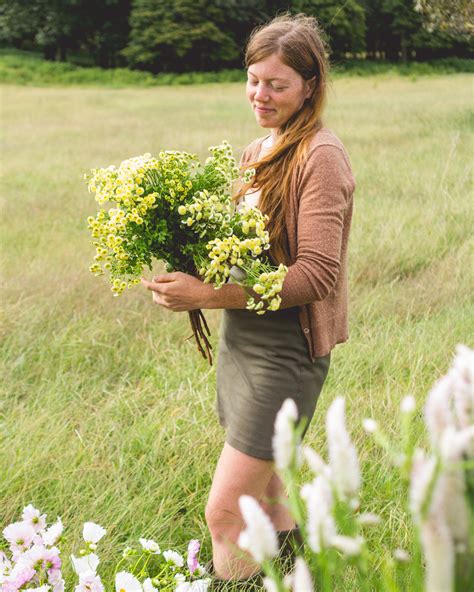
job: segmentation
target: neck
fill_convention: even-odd
[[[276,142],[278,135],[279,128],[271,128],[270,131],[273,144],[274,143]]]

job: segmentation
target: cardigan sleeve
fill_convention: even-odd
[[[282,299],[280,308],[302,305],[325,299],[331,292],[336,284],[341,264],[341,250],[345,213],[354,188],[354,183],[351,171],[340,148],[331,144],[322,144],[314,148],[310,153],[301,174],[297,188],[299,205],[296,233],[297,237],[297,250],[295,262],[289,266],[280,295]]]

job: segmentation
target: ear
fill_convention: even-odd
[[[306,99],[310,97],[314,91],[316,83],[316,76],[314,76],[310,79],[306,80],[307,90],[307,94],[306,92],[305,99]]]

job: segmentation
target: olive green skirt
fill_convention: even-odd
[[[311,361],[306,340],[301,328],[297,306],[260,315],[245,309],[224,309],[222,315],[219,348],[216,373],[217,387],[216,408],[220,423],[226,430],[226,442],[238,450],[251,456],[267,460],[273,460],[272,441],[276,415],[287,397],[295,400],[300,420],[303,416],[308,419],[303,437],[314,414],[316,405],[329,369],[331,353]]]

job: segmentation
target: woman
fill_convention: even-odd
[[[326,97],[328,66],[324,44],[315,19],[302,15],[282,15],[252,33],[246,50],[247,96],[257,121],[269,134],[252,142],[244,152],[240,165],[257,169],[252,186],[243,187],[235,197],[238,208],[244,199],[268,214],[272,259],[290,266],[281,291],[281,310],[258,315],[246,309],[247,294],[239,285],[228,283],[218,290],[194,277],[179,272],[161,275],[143,284],[153,291],[153,301],[173,311],[213,308],[223,308],[217,375],[217,409],[220,423],[226,428],[226,440],[216,468],[206,509],[206,519],[212,537],[214,574],[220,579],[251,579],[260,569],[249,557],[236,552],[236,543],[243,524],[237,501],[243,493],[260,500],[279,533],[283,553],[286,539],[300,540],[294,522],[283,503],[273,503],[286,498],[284,487],[274,470],[272,440],[274,419],[283,401],[289,396],[295,400],[300,418],[307,417],[307,428],[328,372],[332,347],[347,340],[347,249],[355,184],[344,146],[334,133],[322,125],[321,116]]]

